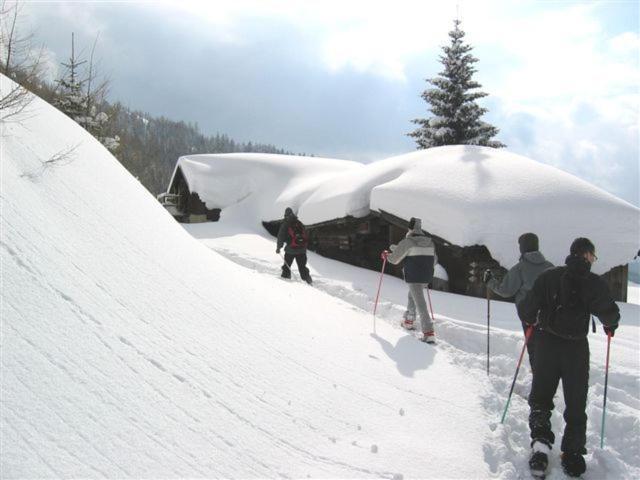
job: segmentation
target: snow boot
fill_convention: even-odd
[[[586,464],[584,459],[582,455],[578,453],[566,453],[566,452],[562,454],[562,458],[561,463],[565,474],[571,477],[578,477],[583,474],[586,470]]]
[[[307,284],[312,285],[313,283],[311,276],[307,274],[308,275],[303,276],[302,278]]]
[[[407,318],[405,317],[401,323],[401,326],[407,330],[415,330],[414,320],[409,318]]]
[[[286,279],[291,279],[291,271],[287,266],[283,265],[281,268],[282,272],[281,274],[281,278]]]
[[[423,336],[420,341],[422,341],[429,344],[435,344],[435,332],[433,331],[426,331],[428,332],[423,332]]]
[[[545,478],[548,465],[548,456],[552,449],[544,442],[538,441],[534,441],[532,444],[532,452],[529,461],[530,472],[533,477],[537,479],[543,479]]]

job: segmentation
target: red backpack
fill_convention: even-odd
[[[288,232],[290,239],[289,245],[294,248],[306,248],[308,244],[308,236],[306,231],[302,223],[298,220],[295,220],[288,228]]]

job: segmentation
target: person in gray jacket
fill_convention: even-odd
[[[527,294],[532,288],[536,280],[541,273],[555,266],[544,258],[543,254],[539,250],[539,240],[536,234],[532,233],[525,233],[520,236],[518,240],[521,255],[519,262],[510,269],[502,280],[494,278],[491,270],[486,270],[484,274],[483,278],[489,289],[503,297],[510,297],[515,296],[516,307],[524,300]],[[534,368],[534,335],[532,332],[527,345],[527,349],[532,372]],[[523,332],[527,330],[527,325],[522,321]]]
[[[393,264],[403,263],[404,278],[409,287],[407,310],[406,309],[402,326],[413,331],[417,308],[420,319],[423,335],[422,341],[429,343],[435,343],[435,335],[433,321],[430,316],[427,307],[424,294],[424,289],[433,280],[434,268],[437,260],[434,243],[431,238],[425,235],[421,228],[421,220],[417,218],[412,218],[409,225],[409,230],[405,238],[396,245],[390,245],[391,252],[383,251],[382,258]]]

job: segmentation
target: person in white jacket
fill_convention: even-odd
[[[409,285],[408,302],[402,326],[411,330],[415,329],[414,323],[416,316],[416,308],[419,315],[423,334],[422,342],[435,343],[435,335],[433,321],[428,311],[424,294],[424,289],[433,279],[434,269],[437,259],[433,240],[424,233],[421,228],[421,220],[417,218],[412,218],[409,225],[409,230],[405,238],[396,245],[390,245],[390,251],[382,251],[382,258],[393,264],[398,264],[402,263],[405,282]]]

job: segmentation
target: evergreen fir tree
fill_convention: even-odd
[[[90,70],[88,75],[79,68],[87,61],[80,61],[75,54],[74,34],[72,32],[71,56],[68,63],[61,63],[66,69],[65,75],[57,82],[59,91],[54,105],[90,133],[111,151],[115,151],[119,145],[119,139],[117,135],[112,137],[103,135],[109,117],[105,112],[99,110],[99,101],[96,97],[96,92],[91,90],[91,82],[93,78],[91,71],[92,61],[90,65]]]
[[[476,103],[477,99],[487,96],[487,94],[479,91],[472,91],[482,86],[471,78],[476,71],[472,64],[478,61],[470,52],[472,47],[463,43],[464,32],[459,28],[460,21],[455,19],[453,30],[449,32],[451,44],[442,48],[445,54],[440,56],[440,61],[446,67],[437,77],[426,80],[436,88],[423,91],[422,98],[431,105],[432,118],[424,119],[416,119],[411,122],[421,126],[407,135],[414,137],[419,150],[438,146],[463,144],[487,146],[497,148],[506,147],[501,142],[491,139],[498,133],[499,129],[479,119],[487,110]]]
[[[71,56],[68,63],[61,63],[66,69],[65,75],[57,81],[59,89],[59,94],[55,103],[56,107],[79,124],[83,126],[83,120],[86,115],[87,105],[87,99],[83,91],[84,82],[81,78],[80,71],[80,66],[86,62],[78,60],[75,56],[74,41],[74,37],[72,32],[72,43]]]

